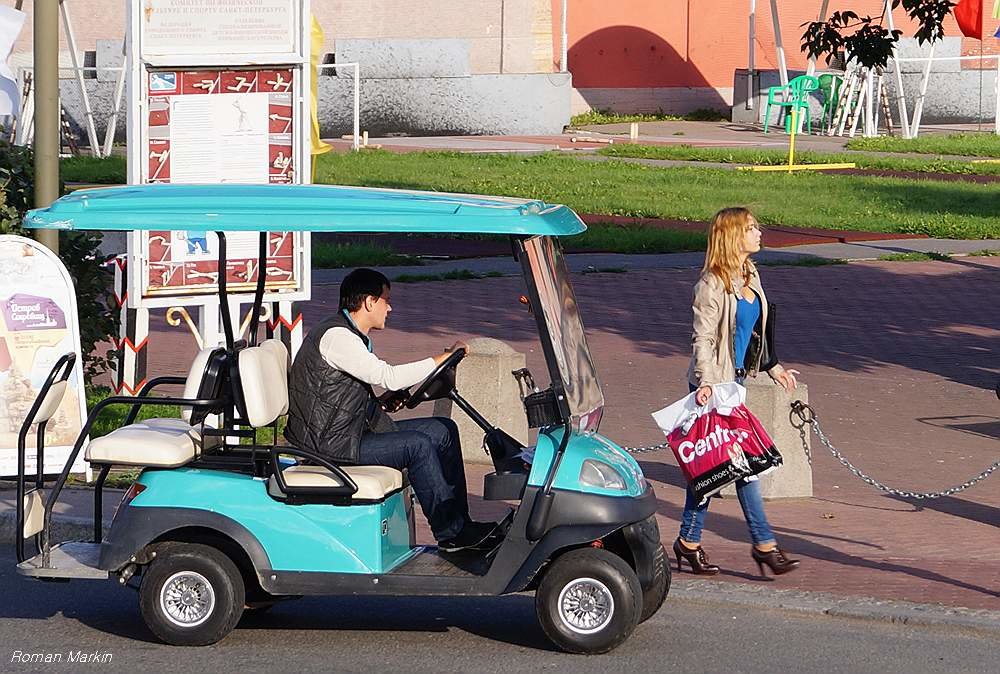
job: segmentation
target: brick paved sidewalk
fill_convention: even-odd
[[[786,267],[762,269],[768,296],[781,307],[777,341],[784,363],[800,369],[828,435],[845,453],[880,480],[911,490],[930,490],[958,484],[995,461],[1000,453],[1000,403],[991,391],[1000,373],[1000,259],[967,257],[949,262],[876,262],[814,268]],[[955,497],[913,504],[880,494],[853,477],[814,441],[815,498],[768,503],[768,514],[783,546],[804,561],[800,571],[769,582],[778,587],[997,609],[1000,590],[1000,475]],[[660,440],[649,413],[684,395],[690,336],[690,296],[695,270],[639,271],[624,273],[576,275],[574,281],[607,401],[601,432],[624,445],[648,444]],[[490,335],[527,354],[529,367],[543,380],[545,372],[532,320],[517,300],[523,286],[516,277],[472,281],[396,284],[390,328],[375,337],[379,353],[394,363],[431,352],[462,338]],[[736,499],[713,500],[703,542],[713,561],[725,568],[722,579],[757,582],[745,525]],[[641,465],[658,493],[661,533],[668,547],[674,538],[683,500],[682,477],[667,454],[643,455]],[[151,317],[150,373],[167,374],[185,370],[194,351],[193,341],[165,325],[162,315]],[[326,293],[304,307],[307,327],[335,307],[336,298]],[[471,467],[469,488],[481,494],[480,467]],[[476,507],[494,513],[497,505],[476,501]]]

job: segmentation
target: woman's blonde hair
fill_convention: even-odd
[[[739,274],[746,284],[757,269],[748,256],[742,266],[740,259],[743,249],[743,240],[753,218],[749,209],[741,207],[731,207],[720,210],[714,217],[708,232],[708,243],[703,271],[715,274],[723,283],[727,291],[734,294],[733,279]]]

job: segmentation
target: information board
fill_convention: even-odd
[[[142,0],[141,35],[144,57],[188,55],[199,55],[210,51],[231,54],[287,54],[296,52],[298,32],[298,3],[294,0]]]

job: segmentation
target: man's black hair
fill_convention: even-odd
[[[390,281],[383,273],[367,268],[360,268],[352,271],[345,277],[340,286],[339,309],[354,312],[361,308],[366,298],[370,296],[376,298],[380,298],[386,289],[390,288]]]

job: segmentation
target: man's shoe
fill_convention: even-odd
[[[498,524],[469,521],[465,523],[460,533],[453,538],[438,542],[438,547],[441,552],[450,553],[466,550],[475,550],[491,547],[495,532]]]

